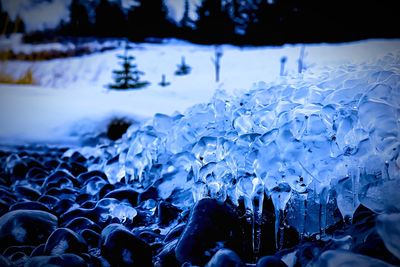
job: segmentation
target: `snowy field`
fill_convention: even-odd
[[[297,63],[302,45],[287,45],[280,47],[246,47],[222,46],[223,56],[221,60],[221,81],[216,83],[212,59],[216,47],[196,45],[173,40],[163,44],[131,44],[134,48],[129,53],[135,57],[139,70],[146,72],[142,79],[152,83],[149,87],[134,91],[110,91],[104,87],[112,81],[112,71],[118,68],[117,54],[123,54],[122,43],[121,49],[79,57],[36,62],[26,62],[12,61],[0,63],[1,70],[17,78],[30,68],[38,85],[23,86],[0,84],[0,126],[0,143],[40,142],[44,141],[52,143],[74,143],[79,135],[103,130],[108,120],[114,116],[124,116],[139,120],[145,120],[157,113],[171,114],[184,111],[195,104],[209,101],[216,89],[224,89],[230,94],[239,94],[250,89],[258,82],[277,83],[282,79],[286,80],[297,76]],[[370,40],[366,41],[331,45],[306,45],[304,61],[307,69],[303,75],[310,77],[319,75],[322,71],[346,64],[369,62],[389,54],[400,55],[400,40]],[[175,71],[183,55],[186,59],[187,64],[192,67],[192,72],[186,76],[174,76]],[[280,60],[283,56],[287,57],[286,76],[280,77]],[[163,73],[172,85],[165,87],[158,86]],[[21,46],[19,51],[38,51],[35,47]]]

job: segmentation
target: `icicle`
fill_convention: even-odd
[[[351,166],[349,171],[349,175],[351,179],[352,200],[353,201],[352,206],[353,204],[353,212],[352,212],[350,220],[352,221],[354,212],[360,204],[358,196],[359,188],[358,190],[359,185],[359,181],[360,171],[359,167]]]
[[[391,179],[391,178],[389,174],[389,162],[387,161],[385,161],[385,163],[383,167],[382,174],[382,179],[383,181],[387,181]]]
[[[253,237],[253,252],[256,256],[259,254],[261,239],[262,211],[263,213],[264,188],[264,185],[262,180],[257,177],[252,180],[253,186],[252,200],[253,208],[253,229],[252,233]]]
[[[329,193],[327,187],[323,188],[319,195],[320,197],[320,206],[319,219],[319,223],[320,233],[321,237],[324,237],[327,223],[327,204],[329,200]]]
[[[283,243],[284,231],[284,212],[286,205],[289,200],[291,196],[291,190],[290,186],[286,183],[280,183],[277,187],[273,188],[271,194],[274,207],[275,211],[275,239],[276,247],[278,250],[282,247]],[[279,234],[279,246],[278,243],[278,232]]]
[[[300,216],[300,221],[298,226],[298,230],[300,234],[300,238],[302,241],[304,236],[305,230],[305,224],[307,213],[307,195],[308,195],[307,191],[303,193],[300,193],[299,195],[300,207],[300,212],[299,210]]]

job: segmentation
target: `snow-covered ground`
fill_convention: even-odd
[[[211,59],[214,55],[215,46],[200,46],[174,40],[163,44],[132,44],[134,49],[129,52],[135,57],[139,69],[145,72],[143,79],[151,82],[150,86],[144,89],[133,91],[110,91],[104,86],[112,82],[112,70],[118,68],[118,60],[116,55],[122,53],[123,49],[73,58],[36,62],[24,62],[12,61],[0,63],[1,72],[18,77],[30,68],[38,84],[34,86],[21,86],[0,84],[0,143],[46,142],[61,143],[76,141],[76,136],[88,132],[95,132],[105,126],[105,122],[113,116],[126,116],[139,120],[147,119],[157,113],[171,114],[176,111],[181,112],[194,104],[207,102],[218,88],[224,89],[231,94],[250,89],[254,84],[261,81],[275,83],[282,79],[279,74],[281,57],[286,56],[288,60],[285,67],[288,77],[297,75],[297,62],[302,45],[288,45],[280,47],[246,47],[222,46],[223,54],[221,61],[221,80],[216,84],[213,64]],[[389,53],[400,55],[400,40],[369,40],[360,42],[340,44],[306,45],[305,63],[308,68],[304,75],[318,75],[321,69],[332,68],[343,64],[367,62],[384,56]],[[186,57],[186,61],[192,68],[192,72],[186,76],[173,76],[182,56]],[[171,84],[167,87],[158,86],[163,73]]]

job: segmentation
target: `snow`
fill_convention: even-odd
[[[112,70],[118,68],[117,54],[123,54],[122,49],[72,58],[32,62],[14,61],[0,62],[0,70],[17,78],[30,68],[38,85],[23,86],[0,84],[0,96],[1,100],[0,111],[0,143],[42,142],[59,143],[76,143],[80,135],[86,132],[96,131],[105,127],[105,122],[113,116],[126,116],[141,121],[151,117],[157,113],[172,114],[176,111],[183,112],[194,104],[208,102],[217,89],[225,89],[228,93],[237,95],[253,86],[260,81],[277,83],[282,79],[289,79],[279,77],[280,59],[283,55],[288,58],[285,68],[289,77],[297,74],[297,61],[302,45],[287,45],[280,47],[238,47],[227,45],[222,46],[223,54],[221,61],[221,81],[216,84],[213,64],[211,59],[214,55],[214,46],[204,46],[191,44],[175,40],[171,40],[162,44],[132,44],[135,48],[129,52],[135,57],[139,70],[146,72],[142,79],[152,82],[150,86],[142,90],[123,92],[107,90],[104,86],[112,82]],[[305,65],[309,67],[307,75],[316,75],[328,67],[333,69],[342,64],[367,62],[390,53],[399,55],[400,40],[370,40],[360,42],[337,44],[306,45]],[[182,56],[186,57],[186,61],[192,68],[192,72],[186,76],[173,76]],[[13,50],[26,52],[47,49],[42,47],[13,44]],[[166,74],[166,79],[172,84],[166,88],[158,85],[162,74]],[[57,44],[50,47],[57,48]]]

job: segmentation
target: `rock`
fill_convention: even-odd
[[[39,210],[44,211],[49,213],[51,212],[49,208],[45,205],[42,203],[35,201],[28,201],[24,202],[19,202],[14,204],[10,207],[10,211],[17,210]]]
[[[77,162],[69,162],[68,165],[68,169],[74,176],[78,176],[83,173],[86,173],[88,171],[87,167],[83,166],[85,165]]]
[[[180,224],[171,229],[165,237],[164,240],[165,243],[167,243],[176,239],[181,236],[181,235],[185,228],[186,224],[182,224],[184,223]]]
[[[385,261],[388,263],[395,265],[400,265],[400,259],[396,258],[386,247],[382,239],[376,231],[376,229],[369,234],[361,240],[359,240],[359,243],[353,247],[352,247],[351,251],[355,253],[360,254]]]
[[[49,209],[53,209],[54,205],[55,207],[59,201],[59,199],[58,198],[53,196],[43,195],[38,200],[38,202],[42,203],[48,207]]]
[[[59,216],[66,213],[72,207],[76,204],[75,203],[72,199],[61,199],[61,200],[57,202],[53,208],[53,212]]]
[[[89,200],[87,201],[83,203],[82,202],[81,208],[84,209],[91,209],[95,208],[95,207],[97,203],[98,202],[93,200]]]
[[[125,188],[127,189],[116,189],[109,192],[105,194],[106,195],[102,198],[113,198],[122,201],[128,201],[134,208],[137,204],[137,201],[139,193],[132,189]]]
[[[80,193],[77,197],[75,201],[76,201],[77,204],[81,205],[83,203],[87,201],[92,200],[92,195],[87,193]]]
[[[305,266],[311,261],[314,259],[318,258],[318,256],[322,254],[325,249],[326,245],[324,242],[320,241],[316,242],[316,241],[312,242],[307,242],[301,245],[297,250],[295,254],[295,266]]]
[[[86,163],[87,159],[80,153],[77,151],[76,151],[69,157],[69,161],[71,162],[75,162],[83,164]]]
[[[158,195],[158,189],[153,186],[151,186],[141,193],[140,194],[138,198],[138,203],[140,203],[149,199],[157,200],[159,196]]]
[[[96,232],[90,229],[85,229],[80,232],[80,233],[82,237],[83,237],[87,244],[88,244],[89,248],[95,248],[99,247],[99,245],[100,235]]]
[[[87,267],[87,265],[84,260],[80,257],[76,255],[72,254],[62,254],[64,255],[52,256],[38,256],[30,258],[25,264],[24,267],[45,267],[49,266],[68,267]]]
[[[46,243],[44,251],[46,255],[59,255],[69,253],[73,253],[77,254],[87,252],[87,245],[84,239],[73,231],[67,228],[58,228],[51,234]]]
[[[105,185],[101,187],[101,188],[98,192],[97,197],[98,195],[98,199],[100,199],[104,198],[105,195],[110,192],[114,190],[115,189],[116,189],[115,185],[111,184],[105,184]]]
[[[166,244],[163,248],[155,257],[155,266],[160,266],[177,267],[181,267],[181,265],[177,260],[175,254],[175,250],[178,240],[175,240],[171,242]]]
[[[30,257],[38,256],[42,256],[45,255],[44,248],[45,250],[45,244],[42,244],[38,246],[31,252]]]
[[[328,250],[321,254],[318,260],[313,266],[324,267],[338,267],[336,266],[345,267],[361,266],[364,267],[394,267],[394,265],[391,265],[383,261],[366,256],[352,253],[347,251],[339,250]]]
[[[11,261],[7,258],[1,255],[0,256],[0,266],[5,267],[14,267],[14,266]]]
[[[104,186],[108,185],[108,182],[104,181],[101,177],[95,176],[90,178],[84,182],[84,186],[82,187],[81,191],[88,193],[86,194],[94,195],[98,195]],[[96,199],[98,199],[97,196]]]
[[[18,251],[8,257],[13,263],[14,265],[18,266],[25,262],[27,258],[27,256],[24,252]]]
[[[363,223],[370,219],[374,219],[375,217],[375,213],[371,210],[364,206],[365,205],[360,204],[355,211],[353,215],[352,222],[353,225]]]
[[[45,192],[45,196],[46,195],[54,196],[60,199],[66,199],[73,200],[75,203],[74,199],[75,200],[77,193],[77,191],[71,188],[52,188]]]
[[[264,256],[257,261],[256,267],[287,267],[287,265],[279,258],[275,256]]]
[[[0,217],[0,245],[1,251],[10,246],[27,245],[31,245],[35,246],[45,242],[50,234],[52,233],[57,226],[58,221],[57,217],[47,212],[34,210],[14,210],[16,211],[11,211]]]
[[[41,193],[35,189],[32,188],[28,186],[16,186],[14,190],[18,195],[22,196],[26,199],[32,200],[34,201],[38,199],[40,197]]]
[[[212,256],[220,247],[223,242],[229,243],[230,239],[235,238],[235,234],[238,235],[238,222],[233,210],[223,203],[211,198],[206,198],[199,201],[194,207],[190,216],[189,221],[175,249],[176,257],[181,264],[188,262],[197,265],[205,265]]]
[[[95,171],[91,171],[80,174],[77,178],[78,181],[82,184],[83,184],[88,180],[94,177],[98,177],[105,181],[106,182],[108,182],[108,180],[107,176],[103,172],[96,170]]]
[[[43,190],[46,191],[51,188],[64,188],[68,187],[71,188],[79,185],[78,180],[74,177],[68,172],[67,171],[57,170],[45,179],[44,183],[42,186]]]
[[[400,213],[395,214],[383,214],[378,216],[376,223],[377,231],[383,240],[387,249],[392,253],[400,260]]]
[[[85,229],[90,229],[98,233],[102,232],[101,231],[100,227],[95,223],[89,219],[85,217],[78,217],[73,219],[64,227],[68,228],[77,233]]]
[[[36,247],[32,246],[10,246],[1,254],[4,256],[9,257],[13,254],[17,252],[21,252],[25,254],[26,255],[30,255],[34,249]]]
[[[109,139],[114,141],[121,138],[122,136],[127,130],[132,123],[132,122],[126,119],[122,118],[116,118],[112,120],[107,127],[107,132],[106,134]]]
[[[138,266],[143,267],[152,266],[152,256],[150,246],[142,240],[131,233],[124,227],[120,225],[116,224],[111,224],[104,228],[101,234],[101,254],[109,261],[112,266]]]
[[[400,259],[397,259],[386,247],[384,242],[381,237],[376,230],[372,230],[367,236],[361,238],[357,238],[357,240],[360,239],[356,245],[352,247],[351,251],[354,253],[360,254],[371,257],[375,258],[380,259],[394,265],[400,265]]]
[[[169,203],[162,201],[158,205],[157,209],[157,213],[158,221],[160,226],[167,226],[172,222],[178,218],[181,211],[180,209]]]
[[[211,259],[207,264],[206,267],[243,267],[245,266],[238,255],[233,251],[228,249],[220,249]]]

